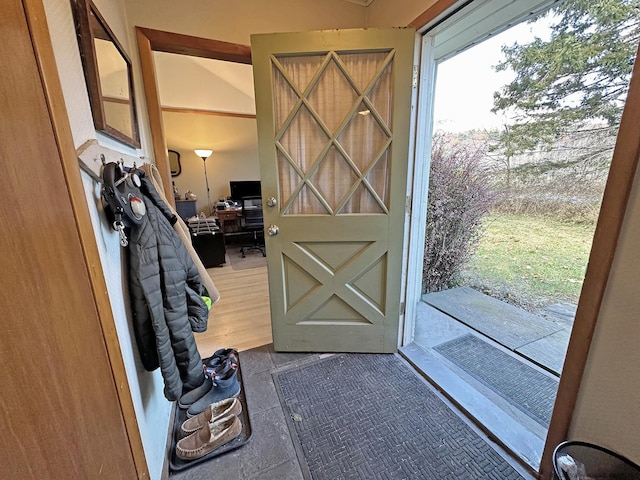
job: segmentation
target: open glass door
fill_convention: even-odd
[[[274,348],[278,351],[313,351],[392,352],[397,349],[401,296],[401,279],[411,104],[413,52],[415,33],[412,29],[369,29],[257,35],[252,36],[252,46],[265,225]]]
[[[418,106],[417,149],[412,215],[411,246],[408,265],[407,322],[402,353],[450,398],[502,444],[534,470],[538,470],[544,449],[551,449],[547,435],[562,419],[552,411],[575,400],[558,395],[558,403],[554,401],[571,325],[565,326],[562,319],[542,318],[469,288],[456,286],[456,297],[445,289],[421,297],[423,257],[425,253],[424,229],[419,227],[426,224],[428,176],[428,158],[435,163],[436,154],[431,158],[433,121],[433,95],[437,68],[464,50],[480,58],[478,51],[484,41],[550,7],[554,2],[516,0],[505,7],[504,2],[496,1],[470,2],[446,18],[440,18],[424,30],[420,101]],[[479,94],[481,78],[469,60],[449,83],[455,85],[457,91],[465,90]],[[511,221],[506,229],[511,239],[516,226]],[[448,138],[458,142],[462,137],[448,133]],[[472,317],[488,323],[481,325],[468,320]],[[412,323],[427,319],[424,323],[412,329]],[[565,372],[573,376],[574,362]],[[527,270],[532,268],[525,262],[521,267]],[[470,117],[469,108],[464,108],[465,116]],[[461,170],[453,170],[460,177]],[[531,229],[526,236],[534,236]],[[496,91],[502,85],[495,83]],[[424,161],[422,170],[419,159]]]

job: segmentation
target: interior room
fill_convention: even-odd
[[[7,170],[1,184],[9,199],[1,215],[7,228],[1,242],[5,275],[0,303],[5,334],[0,349],[9,366],[3,370],[3,420],[9,433],[0,464],[1,478],[341,478],[373,478],[372,470],[386,467],[389,478],[553,478],[560,442],[576,442],[569,454],[640,464],[637,406],[640,402],[637,344],[639,197],[640,83],[632,80],[596,234],[547,436],[538,459],[523,458],[448,393],[447,380],[420,373],[420,359],[413,356],[413,327],[420,301],[418,280],[423,250],[431,106],[428,93],[435,71],[428,31],[453,18],[449,41],[465,46],[554,2],[423,0],[296,0],[225,2],[150,0],[27,0],[7,2],[3,11],[0,54],[12,68],[2,69],[0,87],[3,109],[0,137]],[[180,299],[190,358],[148,367],[137,324],[147,313],[165,317],[166,292],[147,290],[134,269],[146,261],[141,225],[159,221],[172,241],[156,243],[166,255],[179,257],[184,275]],[[326,433],[331,438],[396,422],[373,421],[379,397],[402,398],[404,384],[413,388],[398,434],[410,434],[406,442],[391,435],[392,449],[417,445],[395,465],[381,465],[372,453],[356,462],[341,457],[343,450],[330,444],[331,461],[315,464],[303,430],[312,424],[314,407],[337,406],[322,414],[358,424]],[[188,384],[187,372],[213,383],[234,379],[235,414],[223,416],[237,432],[227,451],[205,440],[215,455],[177,461],[175,455],[202,455],[179,435],[190,408],[211,391],[182,408],[179,398],[206,385]],[[310,85],[321,85],[321,77],[298,67],[296,55],[318,39],[332,39],[304,60],[352,89],[348,100],[317,100]],[[114,89],[100,78],[105,69],[89,75],[93,40],[108,40],[127,73]],[[231,182],[261,182],[261,195],[248,206],[230,203]],[[194,227],[219,236],[223,256],[204,261],[211,248],[192,245]],[[293,151],[306,123],[320,125],[298,165]],[[342,103],[343,112],[324,123],[318,103]],[[262,226],[241,231],[250,211],[259,207],[264,213]],[[321,174],[351,182],[330,193],[317,179]],[[359,49],[373,52],[376,68],[359,72]],[[351,138],[357,121],[370,127],[376,140]],[[209,287],[205,296],[184,294],[196,277]],[[281,87],[291,98],[275,109],[271,96]],[[456,434],[478,450],[470,453],[455,444]],[[322,422],[308,435],[310,443],[322,438]],[[325,156],[333,161],[332,170],[313,160]],[[175,367],[179,383],[170,384],[168,372]],[[151,351],[167,353],[153,337]],[[362,150],[372,157],[371,163],[352,152]],[[155,275],[166,283],[170,267]],[[472,88],[472,80],[464,79],[459,88]],[[159,297],[161,315],[150,304]],[[314,220],[296,224],[307,212]],[[443,475],[433,465],[449,465]],[[295,318],[303,307],[312,313]],[[90,29],[102,23],[104,34]],[[392,177],[376,177],[386,168]]]
[[[194,153],[194,149],[205,148],[214,150],[212,156],[207,160],[210,194],[213,209],[218,199],[226,199],[230,194],[229,181],[260,180],[252,70],[250,65],[206,59],[190,56],[155,52],[154,56],[163,121],[168,149],[180,153],[181,174],[171,177],[182,199],[188,190],[197,195],[196,212],[208,212],[206,185],[203,176],[202,160]]]

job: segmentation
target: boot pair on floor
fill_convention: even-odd
[[[183,409],[187,409],[187,416],[192,417],[204,411],[206,407],[212,404],[228,398],[237,397],[240,392],[240,383],[238,379],[238,360],[237,351],[233,349],[222,349],[215,352],[214,355],[208,358],[203,361],[204,377],[204,381],[202,385],[186,393],[179,399],[178,404],[179,408]]]
[[[204,381],[201,386],[184,394],[180,399],[178,403],[179,408],[187,410],[187,420],[183,422],[178,433],[181,438],[176,445],[176,455],[183,460],[194,460],[204,456],[239,436],[242,430],[242,423],[239,416],[242,412],[241,402],[236,398],[239,394],[241,386],[238,377],[238,356],[236,350],[230,348],[216,351],[212,356],[203,360]]]

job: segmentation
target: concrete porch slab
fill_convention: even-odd
[[[501,301],[483,294],[469,287],[460,287],[447,290],[423,295],[423,301],[510,349],[513,350],[545,337],[561,330],[562,327],[553,322]]]

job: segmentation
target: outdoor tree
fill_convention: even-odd
[[[491,142],[488,147],[486,155],[489,158],[503,165],[506,173],[505,185],[508,190],[511,186],[511,182],[512,160],[514,156],[527,150],[535,148],[537,142],[524,142],[522,138],[518,138],[512,134],[511,125],[505,124],[500,131],[488,131],[487,135]]]
[[[549,39],[536,38],[530,43],[502,47],[505,59],[495,67],[497,71],[512,69],[516,74],[515,79],[494,94],[494,112],[510,112],[516,120],[501,136],[501,144],[512,153],[530,150],[541,144],[550,145],[561,136],[575,131],[592,132],[615,129],[619,123],[640,36],[640,0],[566,0],[545,14],[551,18],[551,34]]]

